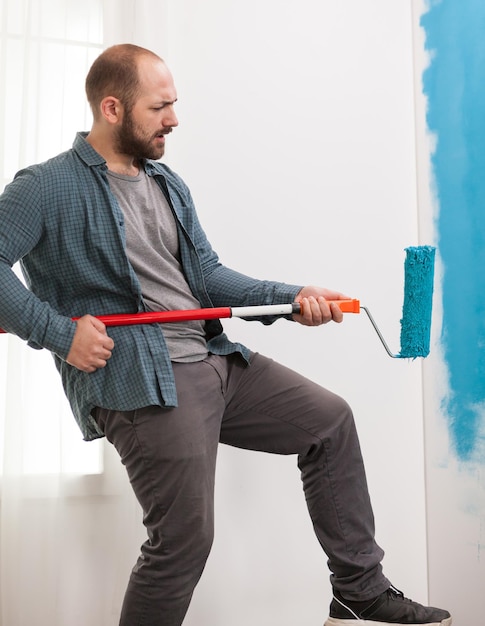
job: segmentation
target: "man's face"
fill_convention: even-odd
[[[125,109],[122,121],[115,137],[117,152],[137,158],[161,159],[165,151],[165,141],[166,137],[178,123],[174,110],[174,104],[177,99],[177,95],[171,74],[164,63],[156,59],[142,57],[139,62],[140,92],[131,110]]]

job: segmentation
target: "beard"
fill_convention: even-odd
[[[164,155],[165,149],[164,144],[160,145],[155,145],[155,139],[161,135],[161,131],[149,135],[143,131],[141,127],[134,122],[133,117],[130,111],[126,111],[121,127],[118,130],[116,138],[116,150],[122,154],[129,155],[137,159],[147,159],[158,160]],[[164,135],[172,129],[163,132]]]

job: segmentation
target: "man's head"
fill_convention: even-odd
[[[150,58],[154,61],[164,62],[156,54],[144,48],[130,44],[119,44],[111,47],[102,52],[92,65],[87,76],[85,85],[87,98],[92,110],[95,121],[100,116],[100,105],[103,99],[108,96],[114,96],[121,102],[126,109],[130,110],[138,95],[140,88],[140,79],[138,69],[138,63],[143,58]]]
[[[173,108],[177,95],[171,74],[163,60],[151,51],[131,44],[120,44],[107,49],[94,62],[86,79],[86,94],[93,112],[94,126],[102,125],[110,131],[114,149],[119,153],[139,158],[159,159],[164,153],[165,136],[178,124]]]

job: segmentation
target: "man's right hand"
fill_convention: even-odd
[[[77,326],[70,350],[67,356],[66,361],[78,369],[88,373],[92,373],[98,369],[105,367],[114,347],[114,342],[107,334],[105,324],[92,315],[86,315],[76,320]]]

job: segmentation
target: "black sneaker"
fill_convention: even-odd
[[[334,596],[330,606],[330,616],[323,626],[369,626],[373,625],[388,626],[404,625],[409,626],[413,625],[426,626],[449,626],[453,623],[450,614],[446,611],[431,607],[426,607],[407,598],[399,591],[392,586],[374,600],[366,602],[358,602],[345,600],[338,592],[334,591]]]

